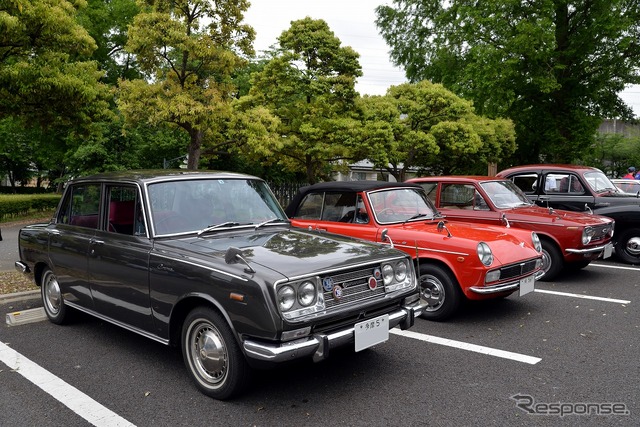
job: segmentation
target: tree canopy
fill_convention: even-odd
[[[440,83],[462,97],[473,101],[476,111],[481,115],[512,118],[516,126],[518,149],[512,161],[518,163],[545,161],[552,162],[571,162],[592,143],[598,125],[604,117],[631,118],[632,112],[617,95],[628,84],[640,82],[640,76],[637,65],[640,58],[640,7],[636,1],[622,0],[593,0],[589,1],[539,0],[524,2],[517,0],[462,0],[440,1],[394,0],[392,6],[378,6],[376,24],[390,47],[392,60],[405,68],[408,78],[414,82],[427,79]]]

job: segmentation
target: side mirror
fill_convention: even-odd
[[[243,263],[246,267],[245,267],[244,271],[248,273],[255,273],[255,271],[244,258],[240,249],[236,247],[229,247],[225,254],[225,262],[228,264],[234,264],[239,262]]]
[[[382,240],[384,242],[389,241],[391,247],[393,248],[394,246],[393,242],[389,236],[388,235],[388,229],[384,229],[381,233],[381,242]]]

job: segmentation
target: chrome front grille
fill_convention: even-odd
[[[610,224],[605,224],[607,225],[592,226],[594,233],[593,238],[592,236],[591,242],[597,242],[605,240],[608,236],[607,237],[608,233],[610,233],[612,225]]]
[[[330,279],[333,285],[332,290],[328,291],[323,289],[325,304],[327,310],[352,304],[371,299],[385,294],[385,287],[382,279],[377,280],[377,286],[372,291],[369,287],[369,280],[374,277],[374,268],[380,270],[380,266],[376,265],[370,267],[338,274],[330,274],[321,276],[321,282],[324,283],[326,279]],[[337,296],[335,290],[338,285],[341,291],[340,297]]]
[[[499,270],[501,271],[500,278],[501,281],[509,279],[527,275],[535,270],[536,266],[536,259],[535,259],[503,267]]]

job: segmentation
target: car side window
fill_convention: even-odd
[[[57,218],[58,223],[94,229],[98,229],[99,210],[100,204],[101,186],[97,184],[81,184],[72,187],[67,191],[66,196]]]
[[[347,222],[353,222],[354,220],[356,209],[356,193],[350,192],[346,192],[344,193],[325,193],[324,205],[321,219],[324,221]]]
[[[435,204],[436,202],[437,187],[437,183],[435,182],[421,182],[420,184],[424,189],[427,195],[431,201]]]
[[[545,178],[545,194],[571,194],[576,195],[584,193],[584,188],[580,182],[579,178],[576,175],[568,173],[548,173]]]
[[[521,189],[524,193],[529,195],[537,193],[538,174],[534,173],[527,173],[509,177],[515,185]]]
[[[490,209],[487,203],[482,195],[476,190],[474,196],[474,202],[473,209],[476,210],[480,210],[485,211]]]
[[[312,193],[307,195],[306,195],[302,201],[299,205],[295,213],[294,217],[300,219],[320,219],[322,214],[323,197],[323,193]]]
[[[462,184],[443,184],[440,195],[440,208],[457,209],[473,209],[475,190],[474,185]]]
[[[109,202],[107,207],[108,211],[108,225],[107,230],[116,233],[128,235],[146,235],[146,229],[141,209],[141,206],[136,187],[130,186],[108,186]]]

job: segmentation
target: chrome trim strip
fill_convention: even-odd
[[[65,300],[64,304],[95,317],[110,323],[153,340],[165,345],[169,345],[169,340],[161,338],[159,336],[151,334],[138,328],[135,328],[125,323],[118,321],[76,304]]]
[[[166,255],[160,254],[162,253],[151,251],[150,255],[159,257],[160,258],[169,259],[169,260],[183,263],[198,267],[204,268],[210,271],[226,275],[230,277],[238,279],[244,281],[250,281],[246,277],[238,276],[228,272],[220,270],[201,264],[193,262],[183,259],[177,259],[173,257]]]
[[[569,249],[571,248],[564,250],[568,253],[575,254],[586,254],[605,251],[604,250],[608,247],[610,247],[614,246],[610,243],[608,243],[604,245],[586,249]]]
[[[474,292],[480,294],[491,294],[498,293],[506,291],[517,290],[519,287],[520,278],[517,282],[497,285],[492,286],[488,287],[470,287],[469,289]]]
[[[327,334],[317,334],[295,341],[284,343],[276,343],[270,344],[257,342],[252,340],[245,340],[243,343],[243,348],[247,357],[261,361],[272,362],[281,362],[304,357],[312,356],[315,362],[322,360],[328,356],[329,349],[346,344],[354,340],[355,334],[355,324],[338,331]],[[405,323],[406,319],[410,318],[412,320],[421,313],[422,308],[419,304],[415,306],[406,306],[389,314],[389,330],[399,325],[404,329],[408,328],[413,325],[413,321]]]
[[[465,256],[469,256],[472,254],[467,253],[455,252],[451,251],[439,250],[431,248],[419,247],[418,248],[419,251],[432,252],[448,254]],[[413,246],[403,245],[395,243],[396,248],[400,247],[410,249],[415,252],[417,246]]]

